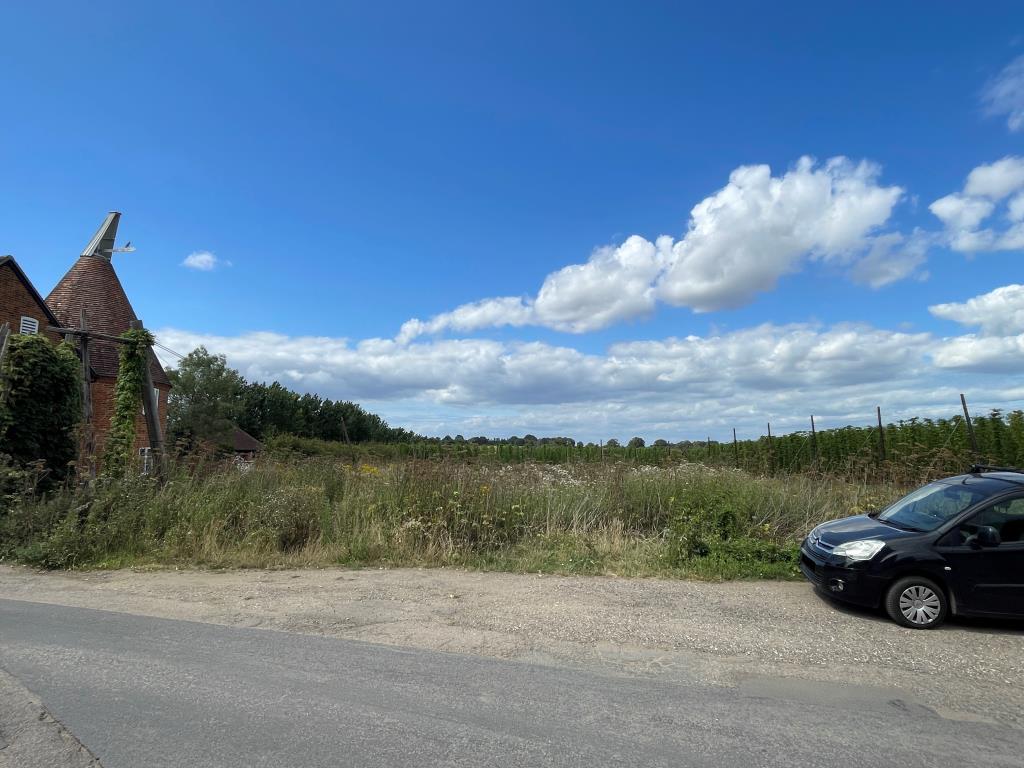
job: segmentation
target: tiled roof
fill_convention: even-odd
[[[119,335],[130,329],[130,324],[137,318],[110,260],[101,256],[81,256],[47,297],[46,303],[63,327],[79,328],[82,308],[86,310],[90,330],[112,335]],[[91,366],[99,376],[117,377],[119,355],[117,343],[93,339],[89,345]],[[169,384],[169,378],[154,357],[150,370],[155,384]]]
[[[233,447],[236,452],[259,452],[264,448],[261,443],[236,425],[233,429],[233,434],[232,439],[233,443]]]

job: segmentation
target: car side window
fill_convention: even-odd
[[[964,544],[969,537],[975,535],[982,526],[989,526],[995,529],[1004,543],[1024,543],[1024,497],[1001,501],[986,508],[973,515],[954,529],[943,543],[954,544]]]

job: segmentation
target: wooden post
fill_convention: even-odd
[[[9,323],[5,322],[0,325],[0,363],[1,363],[6,353],[8,342],[10,335],[10,328]]]
[[[157,393],[153,385],[151,366],[154,359],[154,354],[151,347],[147,347],[146,360],[144,368],[144,373],[142,399],[147,426],[150,448],[153,455],[154,465],[158,474],[162,474],[163,469],[164,451],[163,436],[159,418]],[[131,329],[144,330],[142,320],[135,320],[130,323]]]
[[[91,370],[87,312],[83,306],[80,316],[80,329],[83,333],[79,335],[82,379],[82,418],[83,428],[80,463],[82,464],[82,477],[88,484],[96,480],[95,442],[95,436],[93,424],[93,413],[91,393]]]
[[[768,457],[768,462],[769,472],[772,472],[774,469],[774,465],[772,447],[772,437],[770,429],[770,422],[768,422],[767,427],[767,435]]]
[[[344,439],[347,445],[351,445],[351,441],[349,437],[345,420],[343,416],[340,416],[340,421]]]
[[[709,435],[707,438],[707,455],[708,461],[710,464],[711,458],[711,439]]]
[[[811,420],[811,435],[812,457],[812,462],[816,470],[818,466],[818,449],[816,437],[816,428],[813,413],[810,418]]]
[[[979,454],[977,441],[972,422],[968,409],[964,394],[961,392],[960,397],[966,425],[970,441],[975,462],[977,463],[979,458]]]
[[[739,458],[738,443],[736,431],[734,427],[733,430],[734,460],[736,468],[739,468]]]
[[[11,334],[9,324],[6,322],[0,324],[0,364],[1,366],[6,353],[9,339]],[[4,388],[0,387],[0,403],[2,403],[4,398],[5,392]]]
[[[880,406],[876,406],[878,428],[879,440],[879,457],[881,462],[886,461],[886,453],[884,433],[884,429],[881,416]]]

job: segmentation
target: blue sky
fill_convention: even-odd
[[[733,426],[754,435],[769,418],[782,429],[801,427],[813,411],[828,425],[867,421],[877,403],[891,417],[951,414],[961,390],[981,407],[1020,408],[1024,394],[1024,293],[1020,283],[1024,175],[1024,13],[1016,2],[965,5],[862,4],[839,10],[818,3],[708,7],[673,3],[438,3],[264,6],[249,4],[9,4],[0,10],[3,119],[0,126],[0,252],[14,254],[45,295],[111,208],[123,211],[121,234],[139,249],[116,263],[136,310],[165,343],[183,353],[202,342],[253,378],[277,378],[293,388],[362,401],[395,423],[433,434],[570,434],[582,439],[726,436]]]

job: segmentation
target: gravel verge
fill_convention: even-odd
[[[956,621],[932,632],[901,628],[873,612],[843,608],[817,595],[806,583],[764,581],[715,583],[606,577],[570,577],[473,572],[445,569],[242,571],[176,571],[44,572],[0,565],[0,597],[164,617],[329,636],[559,665],[579,665],[619,673],[732,686],[805,700],[876,698],[880,690],[894,702],[926,707],[947,718],[993,722],[1024,729],[1024,623]]]

